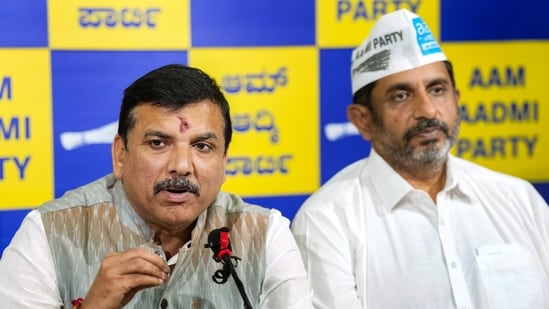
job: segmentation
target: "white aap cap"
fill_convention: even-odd
[[[381,17],[372,28],[369,35],[360,46],[353,50],[351,62],[351,69],[352,91],[353,95],[363,87],[386,76],[422,66],[434,62],[448,60],[425,22],[417,15],[407,10],[401,9]]]

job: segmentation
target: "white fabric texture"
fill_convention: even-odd
[[[353,163],[338,173],[304,203],[292,223],[292,230],[300,247],[314,292],[313,301],[316,308],[514,308],[549,308],[549,208],[543,199],[528,182],[486,169],[473,163],[451,156],[447,164],[448,172],[445,188],[437,196],[436,205],[425,192],[414,189],[373,150],[370,157]]]

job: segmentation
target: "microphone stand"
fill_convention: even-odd
[[[244,303],[244,309],[253,309],[245,291],[243,284],[238,275],[235,269],[240,258],[232,256],[231,247],[229,237],[229,230],[226,226],[222,228],[214,230],[208,235],[208,242],[205,246],[206,248],[210,248],[214,253],[212,257],[215,261],[223,264],[223,268],[216,271],[212,277],[213,281],[219,284],[225,283],[230,275],[232,275],[235,281],[236,285]]]
[[[224,265],[224,270],[226,267],[232,276],[235,282],[239,292],[243,300],[245,309],[252,309],[251,303],[250,302],[245,292],[243,284],[239,277],[233,264],[231,260],[231,256],[227,254],[223,255],[221,260],[223,265]]]

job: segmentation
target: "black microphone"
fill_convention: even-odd
[[[205,245],[206,248],[210,248],[213,252],[212,258],[217,262],[223,264],[223,268],[216,271],[212,277],[213,281],[219,284],[225,283],[230,275],[232,275],[244,303],[244,308],[249,309],[253,309],[246,294],[242,283],[237,274],[235,269],[237,266],[239,258],[232,255],[232,250],[229,237],[229,227],[223,227],[221,228],[212,230],[208,236],[208,244]]]
[[[221,227],[223,228],[212,230],[208,236],[208,244],[206,245],[207,249],[208,247],[214,252],[213,259],[217,262],[222,262],[225,255],[232,256],[232,254],[229,236],[229,227]]]

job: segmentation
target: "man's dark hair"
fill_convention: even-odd
[[[220,107],[221,112],[224,119],[224,126],[225,152],[227,151],[232,137],[232,127],[229,104],[216,81],[200,69],[178,64],[170,64],[151,71],[138,79],[125,89],[119,117],[118,133],[123,139],[126,146],[128,142],[128,133],[135,126],[136,122],[132,112],[138,106],[142,104],[148,104],[165,108],[174,111],[186,106],[205,100],[209,100]]]
[[[371,94],[375,85],[376,85],[377,80],[363,87],[356,92],[353,96],[353,104],[360,104],[366,106],[371,112],[372,108],[371,99]],[[451,61],[443,61],[449,74],[451,81],[453,87],[455,88],[455,80],[453,67]]]

